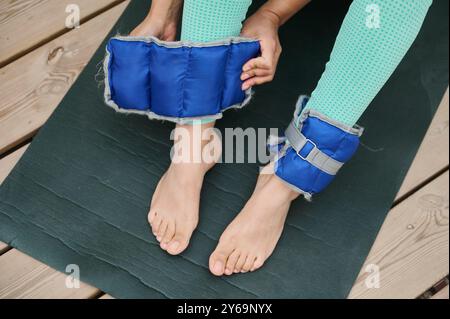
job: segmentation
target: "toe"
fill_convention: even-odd
[[[241,272],[248,272],[252,269],[254,262],[256,258],[257,257],[253,255],[249,255],[246,260],[246,261],[243,266]]]
[[[168,222],[167,219],[165,219],[162,221],[157,233],[157,239],[160,243],[162,240],[162,239],[164,236],[168,226]]]
[[[264,262],[265,262],[265,258],[262,256],[258,256],[255,261],[251,270],[249,271],[255,271],[263,266]]]
[[[149,224],[151,225],[153,222],[156,216],[156,210],[152,209],[150,209],[150,211],[147,217],[148,219]]]
[[[177,255],[184,251],[187,247],[189,243],[190,237],[192,233],[193,232],[188,232],[185,230],[179,230],[177,229],[175,233],[175,234],[171,240],[167,245],[167,252],[172,255]]]
[[[242,252],[236,264],[234,271],[236,273],[240,273],[242,271],[242,267],[244,266],[247,256],[247,254]]]
[[[233,251],[234,249],[231,247],[225,244],[222,245],[220,241],[219,240],[219,244],[215,251],[214,251],[210,257],[209,264],[210,271],[215,275],[217,276],[221,276],[224,274],[227,261],[228,258]]]
[[[226,275],[230,275],[233,274],[235,267],[240,255],[240,251],[235,249],[229,257],[227,261],[225,269],[225,273]]]
[[[166,231],[161,241],[161,248],[165,250],[167,250],[168,246],[168,244],[172,239],[175,233],[175,222],[169,220]]]
[[[162,217],[158,214],[157,213],[151,225],[152,227],[152,231],[155,236],[157,236],[159,231],[159,228],[162,222]]]

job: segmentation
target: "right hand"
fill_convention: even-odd
[[[130,34],[130,36],[153,36],[161,40],[166,41],[173,41],[176,39],[177,27],[177,21],[172,21],[152,20],[149,18],[147,18],[137,26]]]
[[[272,81],[275,75],[278,63],[282,50],[278,34],[279,22],[273,14],[265,12],[266,11],[261,9],[246,20],[241,31],[241,35],[245,37],[258,39],[260,41],[261,49],[261,56],[250,60],[243,67],[241,79],[243,81],[242,90],[246,90],[256,85],[260,85]]]
[[[153,0],[150,11],[146,18],[130,33],[130,36],[153,36],[164,41],[174,41],[176,38],[178,22],[180,18],[183,0]]]

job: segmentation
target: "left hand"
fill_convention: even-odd
[[[242,90],[246,90],[254,86],[273,81],[282,49],[278,36],[279,22],[277,18],[274,14],[260,10],[248,19],[245,22],[240,36],[257,39],[260,41],[261,49],[261,56],[250,60],[243,66],[243,72],[241,75],[241,80],[243,81]]]

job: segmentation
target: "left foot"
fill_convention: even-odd
[[[298,197],[298,193],[294,192],[277,177],[273,174],[260,174],[255,190],[243,209],[226,229],[220,239],[217,247],[210,257],[209,264],[210,271],[216,276],[229,275],[236,273],[244,273],[250,271],[254,271],[262,266],[274,250],[281,235],[291,202]]]

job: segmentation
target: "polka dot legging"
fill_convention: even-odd
[[[415,39],[433,0],[354,0],[344,20],[325,70],[305,109],[313,109],[335,120],[348,125],[354,125],[387,81],[403,58]],[[210,41],[239,35],[244,20],[252,0],[184,0],[184,8],[181,40],[200,41]]]

